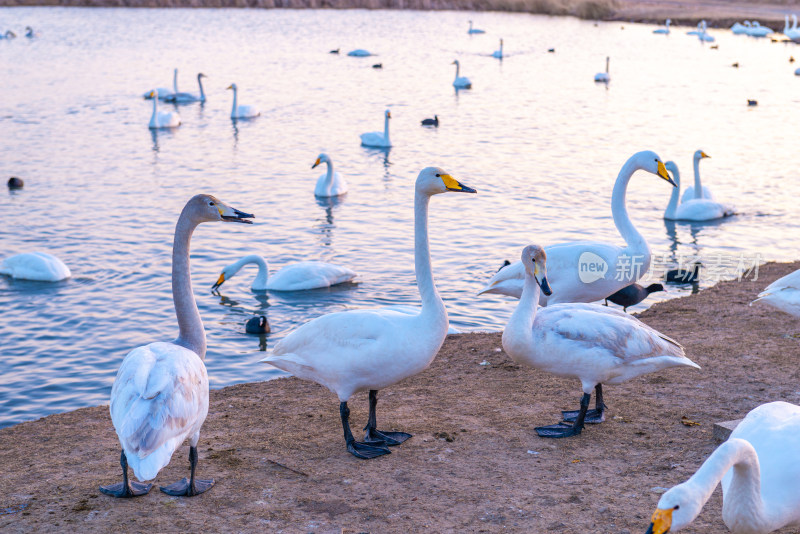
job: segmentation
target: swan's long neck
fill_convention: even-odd
[[[797,29],[798,23],[798,18],[796,14],[793,14],[792,17],[793,20],[792,31],[796,31],[798,28]]]
[[[174,92],[176,95],[179,91],[178,90],[177,78],[178,80],[178,71],[176,68],[174,71],[173,82],[173,86]]]
[[[174,304],[179,327],[179,335],[174,344],[188,348],[204,359],[206,351],[206,339],[204,329],[193,293],[191,280],[190,263],[190,240],[197,223],[193,222],[187,212],[188,206],[181,214],[177,223],[174,238],[172,264],[172,287]]]
[[[432,270],[428,233],[428,208],[430,196],[417,190],[415,194],[414,208],[415,212],[415,270],[416,280],[422,303],[422,315],[441,318],[447,323],[447,314],[446,309],[435,285]]]
[[[154,124],[156,120],[157,114],[157,108],[158,96],[157,91],[153,99],[153,110],[151,118],[151,123]]]
[[[231,277],[234,275],[246,265],[251,264],[256,264],[258,267],[258,272],[255,279],[252,284],[253,287],[261,288],[265,287],[268,279],[268,262],[261,256],[254,254],[245,256],[230,266],[232,272]]]
[[[456,64],[456,73],[455,78],[456,80],[459,78],[460,70],[460,65],[457,61]]]
[[[329,193],[333,185],[334,171],[334,166],[331,160],[328,158],[326,161],[327,168],[325,186],[327,192]],[[388,118],[387,123],[385,135],[388,140]]]
[[[676,186],[672,188],[672,190],[669,202],[665,212],[665,215],[669,218],[674,218],[680,199],[680,175],[677,166],[673,171],[673,175]]]
[[[206,97],[202,82],[202,78],[199,74],[197,78],[198,82],[200,95],[200,100],[205,103]]]
[[[237,95],[238,91],[235,87],[231,90],[233,90],[233,97],[232,116],[235,116],[237,109]]]
[[[533,325],[540,296],[540,289],[533,276],[531,276],[526,270],[522,293],[517,306],[510,318],[503,334],[503,346],[510,345],[512,352],[515,352],[513,346],[519,346],[521,351],[523,347],[531,347],[533,343]]]
[[[785,33],[790,30],[789,23],[789,16],[787,13],[785,16],[785,24],[784,28],[783,33]]]
[[[609,71],[609,68],[610,58],[607,57],[606,64],[606,69],[605,71],[608,75]]]
[[[390,120],[388,115],[385,115],[385,116],[384,137],[387,144],[389,143],[389,120]],[[331,167],[329,167],[329,174],[331,171]]]
[[[646,240],[643,236],[635,227],[629,217],[626,205],[626,192],[628,184],[633,174],[637,169],[641,168],[635,155],[624,164],[617,178],[613,189],[611,206],[614,223],[634,255],[642,254],[640,273],[644,274],[648,271],[651,258],[650,250]],[[631,257],[632,261],[638,266],[639,257]]]
[[[697,157],[698,158],[694,158],[693,164],[694,172],[694,199],[701,199],[703,196],[702,186],[700,177],[699,168],[699,162],[701,158]]]

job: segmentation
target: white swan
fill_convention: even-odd
[[[690,524],[699,514],[717,486],[721,481],[723,496],[722,519],[732,534],[766,534],[784,527],[800,527],[800,406],[780,401],[761,405],[750,411],[725,442],[716,449],[689,480],[670,489],[661,496],[646,534],[660,534],[678,531]]]
[[[722,204],[710,199],[703,198],[699,199],[691,198],[679,204],[680,186],[680,174],[677,166],[672,160],[665,163],[666,169],[672,173],[674,180],[677,185],[672,191],[669,203],[664,214],[664,219],[671,220],[696,221],[709,221],[734,215],[735,211],[732,207]]]
[[[665,27],[654,30],[653,31],[654,34],[668,34],[670,33],[670,29],[671,19],[667,18],[665,23]]]
[[[658,156],[652,151],[643,151],[635,154],[629,158],[620,171],[612,191],[611,210],[615,225],[626,243],[625,247],[600,242],[582,241],[557,244],[545,247],[552,270],[551,282],[554,296],[541,295],[539,303],[544,307],[555,303],[574,302],[592,302],[601,300],[635,282],[649,270],[651,254],[645,238],[634,226],[629,217],[626,206],[626,194],[627,186],[634,172],[641,169],[654,174],[675,185]],[[479,293],[495,293],[520,298],[526,271],[521,261],[517,261],[497,272]],[[584,271],[594,265],[605,271]]]
[[[178,93],[178,86],[177,82],[178,70],[179,69],[175,68],[173,74],[173,90],[161,87],[156,89],[145,92],[143,96],[146,99],[150,99],[155,97],[159,99],[163,100],[172,95]],[[155,91],[155,95],[153,94]]]
[[[152,480],[169,461],[172,455],[186,439],[190,440],[191,477],[161,488],[166,494],[192,496],[210,489],[215,481],[195,479],[199,433],[208,411],[209,385],[205,366],[206,340],[204,329],[192,290],[189,252],[191,235],[199,223],[218,221],[249,223],[252,216],[231,208],[210,195],[195,195],[186,205],[180,215],[175,230],[172,261],[172,290],[179,330],[179,337],[174,342],[156,342],[133,349],[123,360],[112,387],[110,402],[111,418],[122,446],[121,463],[123,474],[123,482],[99,488],[103,493],[117,497],[132,497],[148,493],[152,485],[129,481],[127,471],[129,464],[138,480]]]
[[[525,281],[522,296],[502,335],[502,347],[516,363],[528,365],[561,377],[578,378],[582,383],[583,395],[578,412],[563,412],[564,421],[574,421],[573,424],[559,423],[535,429],[541,437],[559,438],[580,434],[585,422],[598,423],[604,421],[604,410],[602,384],[619,384],[640,375],[675,366],[700,367],[686,357],[682,348],[678,343],[627,314],[601,305],[577,303],[558,304],[537,310],[540,292],[551,293],[547,277],[547,256],[544,249],[536,245],[529,245],[523,249],[521,262],[525,269]],[[593,388],[596,393],[596,408],[589,413],[588,408]]]
[[[34,31],[32,27],[28,26],[26,26],[25,31],[26,29],[25,37],[30,38],[40,37],[40,32],[36,31]]]
[[[595,82],[601,82],[606,83],[610,81],[609,65],[610,61],[610,57],[606,57],[606,67],[605,72],[602,72],[595,74],[594,79]]]
[[[698,23],[696,27],[697,29],[686,32],[687,35],[699,35],[704,32],[704,27],[705,21],[703,20],[699,22]],[[749,24],[748,27],[749,29]]]
[[[746,20],[743,23],[735,22],[731,28],[732,34],[746,34],[748,29],[750,25],[750,21]]]
[[[789,39],[796,40],[800,39],[800,29],[798,29],[798,19],[796,14],[792,14],[793,23],[792,27],[789,27],[789,16],[785,14],[785,26],[783,32]]]
[[[453,82],[453,86],[457,89],[467,89],[471,88],[471,81],[466,77],[460,77],[460,64],[458,60],[454,60],[452,64],[456,65],[456,71],[455,78]]]
[[[503,39],[500,39],[499,49],[493,52],[492,57],[499,59],[503,59]]]
[[[256,107],[249,105],[238,105],[238,86],[234,83],[227,87],[228,90],[233,90],[233,102],[231,114],[231,119],[242,119],[258,117],[260,115],[260,111]]]
[[[153,101],[153,109],[149,124],[149,129],[160,129],[179,127],[181,123],[180,115],[176,112],[167,110],[163,111],[158,110],[158,98],[156,98],[155,91],[151,91],[151,98]]]
[[[485,31],[481,29],[473,28],[473,21],[471,20],[470,19],[469,24],[468,34],[481,34],[485,33]]]
[[[793,316],[800,317],[800,270],[797,270],[775,281],[766,287],[751,304],[758,302],[762,302]]]
[[[191,93],[181,92],[175,92],[174,94],[170,94],[163,98],[164,102],[179,103],[206,102],[206,97],[202,83],[202,78],[207,76],[202,73],[198,73],[197,78],[199,89],[199,94],[197,95]]]
[[[342,195],[348,192],[348,187],[346,182],[339,172],[334,171],[334,166],[332,161],[327,154],[321,153],[311,168],[313,169],[324,162],[327,166],[327,172],[320,175],[315,187],[315,196],[322,197],[330,197]]]
[[[770,28],[765,26],[761,26],[758,21],[752,21],[751,26],[747,30],[747,34],[754,37],[764,37],[775,32]]]
[[[351,51],[346,55],[353,57],[368,57],[373,55],[368,51],[364,49],[356,49]]]
[[[337,394],[340,401],[340,414],[348,451],[360,458],[371,458],[389,453],[388,445],[397,445],[411,436],[402,432],[383,432],[376,429],[375,407],[377,391],[423,371],[430,365],[447,335],[448,325],[447,311],[434,283],[431,265],[428,237],[428,205],[431,196],[450,191],[475,193],[474,189],[464,186],[441,169],[429,167],[421,171],[416,181],[414,201],[415,225],[415,271],[422,304],[420,314],[410,315],[391,310],[357,310],[328,314],[308,322],[277,343],[270,356],[262,360],[303,379],[315,381]],[[347,401],[355,392],[369,390],[370,414],[364,443],[356,442],[350,429]]]
[[[372,132],[360,134],[361,143],[363,146],[385,148],[392,147],[389,135],[389,121],[391,117],[390,109],[385,111],[385,117],[384,132]]]
[[[696,150],[693,156],[694,184],[686,188],[681,198],[682,203],[694,198],[698,199],[703,198],[712,200],[714,199],[713,195],[708,187],[702,185],[699,170],[699,163],[701,159],[711,158],[703,150]]]
[[[297,291],[328,287],[353,280],[358,274],[347,268],[324,262],[316,261],[305,261],[287,266],[270,276],[266,259],[253,253],[244,257],[223,269],[216,283],[211,287],[214,291],[226,281],[234,277],[245,265],[254,264],[258,266],[258,272],[251,286],[252,290],[261,291],[265,290],[276,291]]]
[[[34,252],[30,253],[23,253],[5,258],[0,265],[0,274],[9,276],[18,279],[53,282],[60,281],[71,277],[71,271],[60,259],[50,254],[43,252]]]
[[[715,38],[707,33],[707,24],[704,19],[698,26],[700,30],[696,34],[701,42],[714,42]]]
[[[0,33],[0,39],[12,39],[17,37],[17,36],[13,31],[9,30],[8,30],[3,33]]]

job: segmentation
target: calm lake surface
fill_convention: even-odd
[[[0,8],[0,30],[13,29],[20,38],[0,41],[0,177],[21,176],[27,184],[22,191],[0,193],[2,256],[43,249],[60,257],[73,271],[73,279],[53,285],[0,278],[0,426],[106,401],[119,363],[132,347],[177,336],[170,286],[171,237],[181,208],[194,193],[209,193],[258,217],[254,226],[205,224],[195,232],[192,247],[194,289],[208,335],[207,364],[212,387],[273,378],[282,373],[257,361],[286,332],[319,315],[346,309],[418,303],[413,270],[413,183],[423,166],[442,166],[479,195],[443,195],[432,200],[430,229],[434,272],[454,326],[464,332],[501,330],[517,301],[499,296],[474,296],[505,259],[517,260],[523,246],[593,238],[622,244],[610,214],[611,187],[622,164],[634,152],[648,148],[680,165],[684,186],[692,180],[691,155],[700,147],[713,157],[701,163],[702,175],[718,199],[733,203],[741,214],[718,225],[666,225],[661,217],[670,193],[670,185],[647,173],[635,175],[627,192],[630,215],[649,241],[656,266],[701,255],[710,268],[702,286],[736,275],[729,263],[796,259],[800,224],[797,218],[797,127],[800,83],[789,60],[796,47],[712,30],[720,49],[713,49],[676,27],[668,37],[651,34],[655,27],[516,14],[452,12],[27,8]],[[360,273],[359,284],[302,293],[252,293],[249,287],[256,270],[242,272],[213,295],[209,290],[223,266],[250,252],[265,255],[274,269],[309,258],[346,265]],[[170,87],[174,67],[180,68],[180,90],[196,92],[195,74],[206,73],[207,104],[181,106],[182,127],[153,134],[146,128],[153,105],[140,96],[153,87]],[[350,193],[336,205],[316,201],[312,191],[320,169],[309,169],[320,152],[327,152],[350,183]],[[391,109],[392,150],[387,153],[360,147],[358,134],[381,129],[384,109]],[[231,82],[238,83],[240,103],[259,106],[263,116],[251,121],[231,123]],[[244,321],[266,312],[274,331],[266,339],[244,334]],[[456,94],[451,86],[457,57],[474,88]],[[612,58],[609,87],[591,81],[608,54]],[[439,129],[422,129],[418,121],[437,113],[441,122]],[[343,53],[363,47],[379,56],[353,59]],[[504,37],[506,58],[502,62],[489,57]],[[36,39],[22,37],[27,24],[42,32]],[[673,288],[646,303],[687,293]],[[487,34],[467,36],[468,19]]]

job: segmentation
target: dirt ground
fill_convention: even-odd
[[[726,282],[691,296],[657,304],[640,316],[643,321],[680,341],[701,370],[671,369],[606,388],[607,422],[587,427],[580,436],[561,440],[539,439],[532,427],[556,422],[560,410],[577,408],[580,384],[516,365],[501,351],[500,333],[450,335],[432,366],[425,372],[381,392],[378,407],[379,428],[409,431],[415,436],[388,455],[368,461],[355,459],[344,449],[336,397],[321,386],[291,378],[235,386],[211,392],[211,409],[199,443],[199,477],[215,477],[217,486],[195,498],[172,498],[155,489],[143,497],[120,501],[99,493],[98,486],[119,480],[119,445],[105,406],[77,410],[0,430],[0,532],[66,531],[71,532],[312,532],[316,533],[474,532],[644,533],[661,491],[688,478],[713,449],[712,423],[742,417],[755,406],[776,399],[800,404],[800,328],[796,319],[762,305],[747,306],[759,290],[778,277],[800,267],[797,263],[762,265],[757,281]],[[706,534],[726,531],[721,519],[721,491],[719,487],[689,532]],[[154,482],[164,485],[188,475],[187,447],[180,449]],[[366,393],[351,399],[353,429],[361,428],[367,417]],[[700,423],[684,427],[682,417]]]

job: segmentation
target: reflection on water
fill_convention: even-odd
[[[479,195],[439,195],[430,202],[430,239],[434,272],[453,326],[463,331],[500,329],[516,302],[500,296],[474,296],[504,259],[517,260],[523,246],[589,239],[621,244],[609,210],[611,187],[622,163],[634,152],[649,148],[685,167],[698,147],[714,155],[702,169],[718,200],[735,204],[740,214],[730,221],[702,226],[666,223],[661,218],[670,193],[658,180],[636,175],[627,194],[630,216],[665,267],[700,256],[705,264],[700,288],[723,276],[717,260],[794,259],[800,235],[795,203],[797,83],[788,60],[796,47],[712,31],[721,47],[715,51],[682,34],[659,40],[650,26],[597,24],[575,19],[500,13],[480,14],[488,34],[470,36],[463,30],[470,13],[348,10],[217,10],[77,9],[55,8],[4,8],[4,25],[42,27],[40,39],[0,42],[5,67],[0,112],[2,173],[25,179],[25,189],[0,195],[4,254],[44,249],[66,261],[75,278],[56,285],[0,280],[0,425],[72,408],[106,402],[118,365],[131,347],[177,336],[169,279],[174,222],[189,196],[204,191],[256,216],[254,225],[203,224],[194,233],[191,259],[195,293],[208,336],[207,366],[212,387],[275,377],[279,372],[256,361],[289,330],[323,313],[385,305],[419,305],[413,269],[413,183],[419,170],[432,164],[444,168]],[[276,269],[302,260],[323,260],[357,270],[359,283],[299,293],[252,293],[246,276],[227,282],[218,296],[209,291],[224,266],[250,252],[268,257]],[[178,106],[183,123],[178,129],[146,132],[153,105],[140,96],[178,67],[181,73],[205,72],[207,103]],[[343,199],[314,200],[315,174],[307,166],[320,151],[330,154],[351,188]],[[392,150],[362,148],[358,133],[377,129],[378,112],[392,109]],[[247,88],[247,100],[267,111],[253,121],[231,120],[230,79]],[[329,50],[346,42],[379,53],[383,69]],[[273,333],[262,337],[244,334],[245,321],[268,311]],[[461,58],[474,88],[453,94],[454,58]],[[614,82],[600,90],[592,79],[607,55],[614,61]],[[489,56],[501,35],[514,49],[500,62]],[[669,287],[630,311],[690,290]],[[422,128],[419,120],[437,114],[439,129]],[[758,99],[758,108],[747,108],[746,99]],[[735,60],[749,68],[730,69]]]

